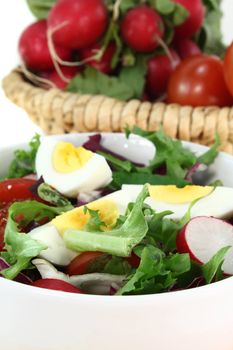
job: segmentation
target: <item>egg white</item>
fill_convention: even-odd
[[[66,196],[75,198],[79,192],[89,192],[107,186],[112,180],[112,172],[107,162],[103,156],[94,153],[91,159],[80,169],[67,173],[60,173],[56,171],[53,165],[53,153],[57,145],[60,141],[54,139],[44,138],[42,141],[37,153],[36,160],[36,169],[38,177],[43,176],[45,182],[53,187]]]
[[[47,248],[40,253],[39,257],[40,257],[56,265],[67,266],[79,253],[71,250],[66,247],[63,239],[59,231],[55,225],[51,222],[34,229],[28,233],[32,238],[44,244]],[[112,201],[116,204],[120,216],[124,214],[130,201],[130,198],[126,191],[119,190],[119,191],[110,194],[100,199],[95,202],[102,201],[108,199]],[[65,213],[60,215],[60,216],[64,215],[65,219]],[[69,228],[72,229],[72,227]]]
[[[43,243],[48,248],[40,252],[40,257],[49,261],[54,264],[62,266],[67,266],[75,257],[80,254],[71,250],[66,247],[64,241],[60,235],[56,227],[49,223],[44,225],[43,225],[34,229],[28,233],[33,239]]]
[[[194,205],[191,210],[191,218],[199,216],[213,216],[217,218],[226,218],[230,217],[233,213],[233,188],[223,187],[216,187],[211,193],[197,201]],[[144,202],[149,205],[158,212],[166,211],[168,210],[174,212],[166,217],[171,219],[178,220],[182,218],[188,210],[191,203],[191,201],[186,203],[179,204],[169,203],[161,201],[148,197]],[[142,189],[142,185],[123,185],[122,190],[127,192],[131,198],[131,201],[135,201],[138,195]]]

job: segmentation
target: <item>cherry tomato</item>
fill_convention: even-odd
[[[87,271],[89,265],[97,258],[104,255],[104,253],[100,252],[86,252],[82,253],[74,259],[71,262],[67,267],[66,270],[67,274],[72,275],[78,275],[85,274]]]
[[[140,264],[140,259],[136,254],[132,253],[130,257],[126,258],[126,259],[131,266],[135,268],[139,268],[138,267]]]
[[[36,182],[37,181],[33,180],[21,178],[19,179],[15,179],[5,180],[1,182],[0,183],[0,203],[6,203],[13,202],[19,200],[23,200],[38,199],[38,197],[29,190],[31,186],[33,186]]]
[[[172,75],[168,85],[168,103],[177,103],[181,105],[200,106],[211,106],[215,105],[220,107],[227,106],[231,106],[233,102],[233,99],[228,90],[223,75],[223,62],[218,58],[214,56],[202,55],[196,55],[198,56],[193,56],[186,59],[176,68]]]
[[[31,285],[36,287],[53,290],[57,290],[72,293],[82,293],[79,289],[68,283],[62,280],[54,279],[40,279],[38,280],[33,282]]]
[[[233,97],[233,74],[232,76],[233,68],[233,42],[228,48],[225,55],[224,62],[224,75],[226,83],[231,94]]]

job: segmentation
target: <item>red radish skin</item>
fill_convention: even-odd
[[[77,293],[81,294],[82,293],[79,289],[68,283],[62,280],[55,279],[51,279],[47,278],[49,279],[40,279],[36,281],[35,281],[31,284],[32,286],[41,288],[46,289],[62,291],[72,293]]]
[[[183,24],[175,28],[175,39],[177,40],[181,40],[185,38],[189,38],[199,31],[203,23],[205,14],[205,8],[203,4],[202,0],[172,0],[175,2],[183,6],[189,12],[189,16]]]
[[[166,93],[167,87],[170,77],[172,73],[179,64],[180,63],[180,59],[176,52],[171,49],[170,52],[172,60],[165,54],[155,56],[149,59],[148,64],[148,69],[146,81],[146,90],[151,99],[155,99],[161,96]]]
[[[50,70],[54,69],[53,61],[52,60],[48,46],[47,39],[47,23],[45,20],[41,20],[27,27],[21,35],[19,42],[19,51],[21,58],[28,69],[36,72]],[[71,50],[55,45],[55,50],[57,54],[62,60],[69,61],[71,58]]]
[[[53,70],[55,71],[50,72],[44,76],[45,78],[49,80],[58,88],[62,90],[64,90],[67,86],[70,83],[65,81],[64,81],[57,72],[57,71]],[[80,73],[80,71],[81,70],[76,67],[69,67],[63,66],[65,67],[60,67],[62,72],[66,79],[70,80]]]
[[[85,49],[81,50],[80,51],[79,53],[81,61],[87,61],[86,64],[91,66],[95,68],[97,70],[105,74],[111,74],[113,70],[111,66],[112,59],[116,51],[116,47],[115,43],[111,42],[107,47],[101,59],[100,60],[90,59],[92,57],[97,53],[97,51],[101,49],[101,45],[99,44],[95,44]]]
[[[176,240],[177,250],[180,253],[187,253],[189,254],[191,259],[196,262],[202,264],[202,262],[194,255],[192,251],[190,251],[188,244],[186,240],[186,230],[188,223],[182,228],[178,235]]]
[[[196,43],[189,39],[183,39],[185,40],[181,40],[176,43],[176,48],[181,59],[184,59],[188,57],[196,55],[201,54],[201,50],[200,49]]]
[[[90,46],[99,40],[104,33],[106,29],[108,21],[108,12],[103,0],[60,0],[55,3],[50,12],[48,18],[48,25],[50,30],[54,30],[53,39],[56,44],[72,49],[81,49]]]
[[[144,5],[140,5],[128,11],[124,17],[122,21],[121,28],[121,32],[123,39],[127,45],[137,52],[145,53],[150,52],[156,49],[161,41],[164,34],[164,25],[162,20],[159,14],[154,10],[148,6]]]
[[[232,247],[226,255],[225,260],[222,266],[223,272],[228,275],[233,275],[233,226],[225,221],[212,217],[202,216],[196,217],[190,220],[188,224],[185,225],[179,233],[176,240],[177,248],[178,252],[183,253],[188,253],[191,259],[201,264],[205,264],[221,249],[228,246]]]

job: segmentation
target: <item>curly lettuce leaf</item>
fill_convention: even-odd
[[[191,267],[189,255],[187,254],[177,254],[169,256],[166,256],[163,251],[156,247],[151,245],[147,245],[142,251],[141,256],[141,261],[139,266],[135,273],[131,277],[128,281],[117,293],[117,295],[131,295],[146,294],[159,293],[168,290],[173,287],[177,280],[178,276],[183,274],[190,270]]]
[[[122,226],[107,232],[103,232],[99,231],[93,232],[77,230],[67,230],[64,235],[64,240],[68,248],[69,248],[75,251],[99,251],[122,257],[126,257],[130,255],[134,247],[141,242],[141,241],[145,236],[148,230],[148,225],[143,213],[143,208],[144,200],[149,196],[148,185],[145,185],[138,197],[131,211]]]
[[[224,261],[227,253],[231,247],[232,246],[226,246],[228,247],[224,247],[217,252],[206,264],[202,266],[203,275],[207,284],[210,284],[213,280],[218,272],[221,272],[221,268]]]
[[[21,227],[25,227],[34,220],[39,221],[44,218],[52,219],[66,210],[66,207],[51,207],[36,201],[26,201],[22,202],[16,202],[10,206],[9,211],[7,224],[6,226],[4,239],[7,252],[4,252],[4,257],[12,266],[0,273],[8,279],[13,279],[23,270],[29,268],[31,259],[38,256],[42,250],[48,248],[40,242],[33,239],[28,235],[22,232],[16,220],[17,216],[23,215],[23,221],[19,222]]]
[[[35,167],[35,160],[38,148],[39,148],[40,144],[40,137],[37,133],[32,139],[29,144],[29,150],[16,150],[14,154],[15,156],[9,167],[7,175],[7,178],[20,178],[26,175],[31,174],[36,172]]]
[[[176,140],[166,135],[163,129],[153,132],[144,131],[137,127],[130,129],[126,129],[126,134],[127,138],[131,133],[138,135],[147,139],[153,143],[156,149],[155,157],[152,159],[148,168],[150,169],[152,173],[156,172],[162,166],[166,168],[166,175],[174,179],[174,184],[176,184],[175,181],[185,179],[189,170],[193,167],[198,163],[209,165],[214,161],[218,154],[218,150],[220,143],[220,139],[218,134],[216,134],[215,142],[209,150],[201,156],[199,157],[193,152],[189,149],[185,148],[180,140]]]

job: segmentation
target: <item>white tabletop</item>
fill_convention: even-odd
[[[8,0],[0,3],[0,42],[2,46],[0,64],[0,81],[19,61],[17,50],[17,46],[19,35],[26,26],[34,20],[26,5],[26,0]],[[6,99],[1,89],[0,90],[0,141],[0,147],[19,142],[27,141],[37,132],[41,132],[29,119],[24,111],[14,105]],[[224,17],[222,25],[225,43],[230,43],[233,39],[233,0],[223,0],[223,7]]]

